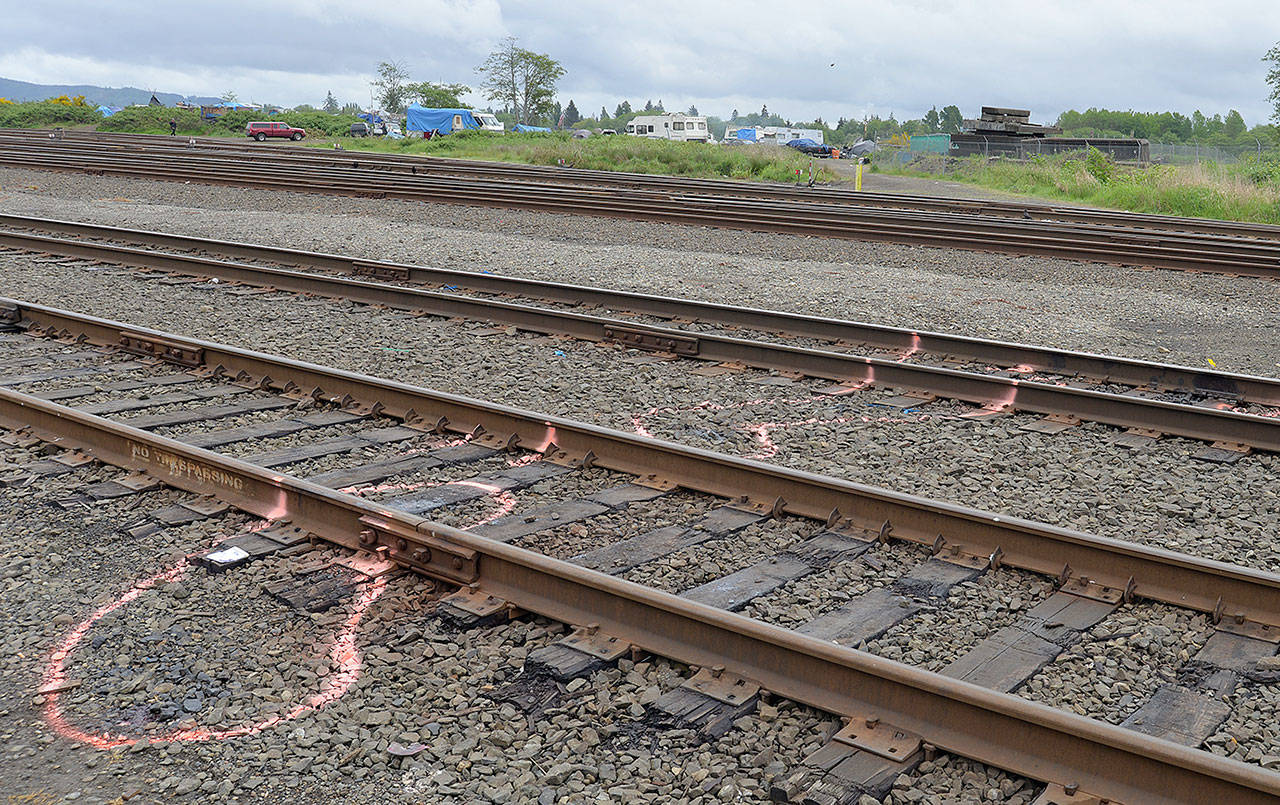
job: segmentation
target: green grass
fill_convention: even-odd
[[[467,131],[428,140],[409,138],[397,140],[346,137],[357,117],[316,112],[286,112],[264,117],[260,112],[232,112],[215,121],[204,120],[196,111],[162,107],[131,106],[103,119],[94,108],[44,103],[0,104],[0,127],[51,127],[84,128],[114,132],[169,134],[169,119],[176,119],[178,135],[219,136],[242,136],[246,123],[261,119],[285,122],[308,130],[306,145],[331,149],[336,142],[346,149],[529,164],[700,178],[716,178],[793,183],[810,179],[823,184],[838,178],[821,162],[787,148],[771,146],[728,147],[715,144],[687,143],[619,135],[574,140],[568,132],[536,133],[503,133]]]
[[[724,178],[761,181],[796,182],[798,169],[808,181],[810,158],[790,149],[766,146],[733,147],[711,144],[676,142],[623,135],[596,136],[583,140],[573,140],[567,132],[539,133],[498,133],[468,131],[431,139],[409,138],[394,140],[375,138],[340,138],[307,142],[315,147],[330,148],[338,142],[344,149],[542,165],[564,165],[578,168],[703,178]],[[814,180],[824,182],[836,178],[817,160],[813,160]]]
[[[1268,158],[1232,165],[1209,163],[1186,166],[1157,165],[1143,168],[1115,164],[1097,152],[1041,158],[1025,162],[977,157],[957,159],[928,154],[901,168],[884,162],[873,163],[873,170],[880,173],[948,179],[1015,194],[1134,212],[1274,224],[1280,224],[1280,164]]]

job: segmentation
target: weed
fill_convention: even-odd
[[[773,146],[728,147],[714,144],[676,142],[623,135],[597,136],[580,140],[571,138],[567,132],[498,133],[478,131],[466,131],[427,140],[412,137],[401,140],[367,139],[341,141],[343,148],[543,165],[559,165],[587,169],[696,177],[795,182],[798,170],[807,181],[811,159],[790,149]],[[814,161],[815,181],[829,181],[835,177],[820,162]],[[331,141],[313,143],[319,147],[333,147]]]
[[[1276,224],[1280,224],[1280,155],[1266,156],[1235,165],[1208,163],[1186,166],[1156,165],[1142,168],[1117,164],[1092,148],[1089,152],[1037,158],[1025,162],[977,157],[950,160],[923,170],[914,162],[900,168],[882,161],[874,165],[877,172],[945,178],[1018,194],[1136,212]]]

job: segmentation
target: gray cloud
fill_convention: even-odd
[[[0,75],[35,82],[129,84],[195,94],[217,94],[231,87],[243,97],[288,104],[317,103],[330,88],[342,99],[366,100],[374,65],[382,59],[403,59],[421,79],[477,83],[473,69],[502,35],[517,35],[524,46],[559,58],[568,70],[559,94],[585,111],[661,98],[670,109],[695,103],[708,114],[769,108],[793,119],[855,117],[870,113],[918,116],[931,106],[954,103],[971,114],[983,103],[1031,107],[1039,120],[1052,120],[1062,109],[1091,107],[1213,113],[1238,108],[1252,124],[1269,115],[1261,56],[1280,36],[1268,22],[1275,12],[1272,0],[1236,0],[1217,4],[1210,13],[1200,3],[1084,0],[990,0],[869,2],[724,0],[706,2],[586,0],[569,4],[496,0],[224,0],[158,4],[141,0],[69,0],[45,4],[2,0],[7,34],[0,43]]]

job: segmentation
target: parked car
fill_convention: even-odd
[[[368,122],[361,122],[353,123],[350,127],[350,136],[355,137],[368,137],[371,133],[371,128]]]
[[[246,135],[260,142],[265,140],[269,137],[286,138],[296,141],[302,140],[307,134],[304,129],[292,127],[284,122],[249,122],[246,127]]]
[[[795,149],[805,154],[822,157],[831,157],[833,154],[833,148],[829,145],[817,143],[816,141],[806,138],[799,138],[786,143],[787,146]]]

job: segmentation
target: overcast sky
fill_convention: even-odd
[[[515,35],[523,46],[559,59],[567,70],[558,95],[588,115],[627,99],[634,105],[661,98],[668,110],[695,104],[703,114],[758,111],[762,105],[793,120],[895,114],[900,119],[919,116],[932,105],[956,104],[970,117],[984,104],[1030,108],[1036,121],[1051,122],[1063,109],[1096,107],[1150,111],[1241,112],[1250,126],[1270,116],[1261,57],[1280,37],[1278,0],[1226,0],[1216,3],[1151,0],[905,0],[871,2],[827,0],[574,0],[562,3],[496,0],[0,0],[0,76],[39,83],[84,83],[216,96],[231,88],[245,101],[320,105],[329,89],[342,101],[369,102],[369,82],[379,60],[401,59],[416,79],[478,84],[474,69],[502,36]],[[477,93],[470,102],[487,105]]]

